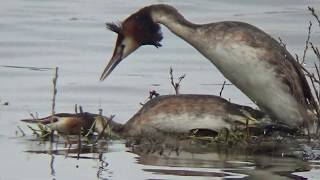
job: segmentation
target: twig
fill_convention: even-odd
[[[314,46],[312,42],[310,42],[311,47],[313,50],[319,61],[320,61],[320,53],[318,48]]]
[[[319,69],[316,63],[314,63],[318,77],[316,78],[320,79],[320,74]],[[315,89],[315,91],[317,91],[320,96],[320,91],[319,86],[318,84],[318,89]],[[319,104],[319,99],[318,102]]]
[[[316,19],[318,23],[319,27],[320,25],[320,20],[318,16],[315,12],[314,8],[309,6],[308,5],[308,9]]]
[[[320,79],[320,74],[319,69],[316,63],[314,63],[314,67],[316,68],[317,76],[318,74],[318,79]],[[318,91],[318,93],[319,93],[319,92]]]
[[[301,69],[307,74],[305,75],[313,79],[315,83],[316,82],[318,84],[320,84],[320,81],[313,75],[315,74],[311,74],[306,68],[301,65],[300,64]]]
[[[82,106],[79,105],[79,111],[81,115],[83,112],[84,112]]]
[[[303,54],[303,56],[302,60],[300,64],[302,64],[303,65],[305,61],[306,53],[308,49],[311,35],[311,31],[312,23],[310,20],[309,23],[308,30],[307,39],[305,43],[305,46]]]
[[[309,77],[311,81],[312,86],[315,92],[316,97],[319,103],[319,95],[317,91],[316,90],[315,84],[313,79],[310,77]]]
[[[34,114],[30,112],[29,114],[35,121],[37,118],[37,117],[33,115]]]
[[[76,103],[74,109],[75,107],[75,114],[78,114],[78,107]]]
[[[222,93],[224,89],[226,83],[225,79],[224,81],[221,88],[219,95],[221,98],[222,94]]]
[[[26,126],[33,131],[33,135],[34,134],[38,137],[42,136],[36,131],[42,132],[41,131],[41,130],[34,129],[34,128],[29,125]]]
[[[17,126],[18,130],[21,132],[22,136],[23,136],[27,135],[25,133],[20,126]]]
[[[177,79],[179,79],[177,83],[174,82],[173,75],[173,70],[171,66],[170,69],[170,73],[169,71],[170,75],[171,83],[174,88],[176,95],[180,94],[179,93],[180,85],[181,81],[185,78],[186,75],[184,74]]]
[[[300,66],[302,69],[306,74],[306,76],[307,76],[313,79],[314,82],[320,85],[320,80],[319,78],[317,79],[314,75],[314,74],[309,72],[305,67],[300,64]],[[320,63],[320,53],[318,48],[314,46],[312,42],[308,43],[312,46],[311,47],[316,55]],[[298,57],[296,54],[296,59],[298,59]],[[319,77],[319,75],[317,76]]]
[[[317,95],[318,104],[318,108],[317,106],[316,110],[318,121],[316,132],[317,136],[319,131],[320,125],[320,116],[319,107],[320,92],[319,94],[320,88],[319,90],[320,83],[318,83],[318,88],[317,90],[314,86],[314,90],[318,96]],[[319,50],[318,48],[314,46],[312,42],[310,42],[311,47],[316,56],[318,60],[318,64],[320,61],[320,55]],[[316,73],[317,71],[318,79],[316,80],[320,80],[320,75],[318,67],[315,62]],[[314,79],[316,79],[315,76]]]

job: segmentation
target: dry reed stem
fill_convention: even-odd
[[[75,110],[75,114],[78,114],[78,105],[76,103],[74,109]]]
[[[51,111],[53,117],[55,114],[55,107],[56,101],[55,103],[56,99],[57,90],[56,86],[57,87],[58,71],[58,67],[57,67],[53,70],[55,70],[54,73],[54,77],[52,83],[53,81],[53,89],[52,102]]]
[[[318,16],[315,12],[314,8],[309,6],[308,5],[308,9],[311,13],[316,19],[318,23],[318,24],[320,28],[320,20]]]
[[[300,68],[302,69],[306,76],[307,76],[312,79],[315,83],[320,84],[320,80],[315,77],[313,73],[310,73],[305,67],[300,64]],[[297,60],[298,62],[298,58],[296,55]]]
[[[22,128],[19,126],[17,126],[18,129],[22,135],[23,136],[25,136],[26,135]]]
[[[313,50],[313,51],[317,57],[317,58],[319,61],[320,63],[320,53],[318,48],[314,46],[312,42],[310,42],[311,47]]]
[[[320,73],[318,67],[316,63],[314,63],[315,68],[318,76],[318,79],[320,79]],[[319,88],[317,90],[316,88],[314,89],[317,96],[318,103],[319,101],[320,103],[320,99]],[[319,83],[318,86],[319,87]]]
[[[303,65],[305,61],[306,53],[309,47],[310,38],[311,36],[311,31],[312,23],[310,20],[309,23],[308,30],[307,39],[305,43],[305,46],[303,54],[303,56],[302,60],[300,64],[302,64]]]
[[[39,119],[37,117],[33,115],[34,114],[30,112],[29,114],[34,120]]]
[[[53,92],[52,97],[51,112],[52,116],[51,121],[52,124],[54,120],[55,110],[56,101],[57,87],[58,71],[58,67],[55,67],[54,70],[54,77],[52,81],[53,83]],[[54,131],[51,131],[50,140],[51,144],[53,140],[53,135]]]
[[[79,106],[79,110],[80,114],[84,114],[82,113],[84,112],[82,106],[80,104]]]
[[[181,81],[185,78],[186,75],[184,74],[178,78],[178,82],[176,84],[174,81],[173,74],[173,70],[171,66],[170,69],[170,73],[169,71],[170,75],[171,83],[174,88],[176,96],[177,95],[179,94],[180,85]]]
[[[317,90],[316,92],[316,87],[313,79],[311,78],[310,78],[312,86],[315,91],[315,94],[318,101],[319,103],[319,96]]]
[[[223,83],[220,91],[219,94],[220,98],[222,95],[222,93],[226,84],[226,83],[225,79]]]

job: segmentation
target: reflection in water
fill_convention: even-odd
[[[66,148],[57,142],[53,143],[55,144],[55,149],[49,149],[51,148],[46,149],[47,146],[44,144],[50,144],[50,142],[41,142],[42,146],[32,146],[32,145],[29,147],[34,147],[31,149],[33,150],[25,150],[25,152],[30,153],[40,154],[59,155],[63,155],[67,158],[87,159],[99,159],[96,157],[92,157],[86,156],[84,155],[91,154],[100,154],[104,152],[107,152],[107,144],[104,142],[100,142],[96,144],[83,144],[82,143],[81,148],[77,147],[74,147],[70,146]],[[34,141],[30,141],[29,142],[34,143],[38,143],[40,142]],[[37,148],[33,149],[35,147]]]
[[[157,168],[145,168],[144,171],[165,175],[190,176],[194,176],[199,177],[203,176],[210,177],[228,177],[235,178],[236,174],[238,179],[240,175],[243,179],[303,179],[301,176],[291,174],[294,172],[310,171],[311,168],[310,163],[296,159],[257,155],[249,155],[233,153],[228,154],[228,152],[218,152],[200,151],[196,152],[185,149],[179,151],[179,153],[172,153],[172,149],[167,149],[160,153],[157,151],[147,151],[145,144],[141,151],[141,147],[132,148],[132,152],[139,155],[137,159],[140,164],[155,166]],[[215,169],[218,171],[206,171],[202,169],[205,168]],[[171,170],[167,168],[171,166]],[[185,167],[180,169],[179,167]],[[185,170],[189,168],[192,169]]]
[[[54,155],[51,155],[50,168],[52,177],[53,176],[55,176],[54,162],[54,157],[55,159]]]
[[[99,162],[100,164],[98,168],[97,174],[97,178],[102,178],[100,177],[104,174],[102,173],[107,171],[106,168],[108,165],[107,161],[106,163],[104,159],[103,160],[103,155],[101,152],[99,155]]]
[[[225,173],[213,172],[198,171],[192,170],[177,170],[159,169],[144,169],[144,171],[151,172],[158,174],[176,175],[181,176],[199,176],[216,177],[224,177],[230,174]]]
[[[52,143],[48,141],[39,140],[35,139],[26,139],[23,143],[26,143],[29,149],[24,151],[25,152],[35,154],[46,154],[50,155],[50,160],[49,164],[50,170],[50,175],[55,178],[56,174],[55,163],[56,156],[64,156],[65,158],[69,158],[79,160],[94,160],[98,162],[97,173],[98,179],[103,179],[104,172],[108,171],[106,168],[108,164],[102,155],[108,151],[108,142],[104,140],[100,140],[95,144],[87,144],[83,142],[81,144],[81,148],[72,146],[66,147],[65,144],[58,140]],[[76,165],[76,169],[80,166]]]
[[[139,146],[129,149],[125,148],[124,142],[102,141],[94,145],[88,145],[83,143],[80,154],[79,147],[65,148],[63,143],[59,143],[53,144],[53,148],[50,152],[48,142],[32,141],[28,140],[24,143],[27,143],[29,150],[24,151],[33,154],[46,154],[50,155],[50,173],[53,178],[58,178],[58,171],[64,171],[54,164],[56,163],[60,164],[63,159],[70,162],[76,162],[76,169],[80,168],[89,161],[94,161],[96,165],[91,166],[95,171],[95,176],[99,179],[107,179],[112,178],[116,179],[120,172],[115,172],[114,167],[133,168],[133,175],[138,175],[143,171],[146,175],[142,179],[168,179],[218,179],[222,178],[233,179],[304,179],[297,174],[292,174],[295,172],[302,172],[309,171],[313,168],[310,163],[296,159],[257,155],[250,155],[241,153],[235,153],[235,151],[226,151],[222,152],[210,151],[198,148],[197,152],[194,148],[180,148],[177,150],[173,148],[163,148],[162,152],[151,150],[147,145]],[[129,178],[131,174],[123,175],[121,177],[126,176]],[[133,153],[139,156],[132,156]],[[134,160],[130,160],[127,158],[133,158]],[[131,179],[141,179],[140,177]],[[78,153],[80,155],[77,161]]]

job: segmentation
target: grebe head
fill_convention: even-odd
[[[150,12],[150,8],[146,7],[128,17],[125,21],[119,24],[111,23],[106,24],[108,29],[112,31],[117,33],[118,35],[115,48],[111,59],[104,70],[101,76],[100,81],[104,80],[121,61],[122,60],[138,48],[143,45],[154,45],[156,48],[161,46],[160,42],[162,39],[162,34],[160,30],[160,25],[154,22],[153,21]]]

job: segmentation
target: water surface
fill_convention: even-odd
[[[161,94],[174,94],[169,79],[169,66],[173,67],[175,76],[186,74],[186,78],[181,83],[181,93],[216,94],[220,93],[221,83],[225,80],[213,65],[189,45],[164,28],[163,48],[143,47],[122,62],[109,78],[103,82],[98,81],[105,64],[112,54],[116,34],[106,30],[105,23],[124,19],[131,13],[144,6],[155,3],[166,3],[175,6],[188,19],[197,23],[205,23],[217,21],[234,20],[244,21],[255,25],[269,33],[276,38],[280,37],[285,41],[290,52],[302,55],[309,20],[313,19],[307,9],[307,5],[320,9],[319,2],[315,0],[302,1],[298,0],[273,0],[265,1],[247,0],[199,1],[189,0],[179,1],[157,0],[147,1],[83,0],[58,0],[54,1],[42,0],[9,0],[1,3],[0,20],[0,130],[0,179],[200,179],[221,179],[222,177],[255,179],[259,177],[290,178],[305,177],[316,180],[320,176],[318,162],[304,162],[292,159],[269,157],[253,157],[231,156],[212,153],[182,153],[178,156],[174,155],[159,156],[155,154],[145,154],[133,153],[125,147],[122,141],[108,142],[103,153],[87,153],[79,160],[59,154],[31,153],[30,150],[47,150],[48,146],[35,141],[29,136],[22,138],[15,135],[18,125],[25,129],[27,134],[32,134],[19,120],[28,117],[30,112],[45,116],[49,114],[51,105],[53,67],[59,66],[58,92],[56,106],[56,112],[74,112],[74,104],[82,105],[85,110],[95,113],[102,107],[105,115],[115,114],[117,122],[126,122],[140,107],[139,102],[143,102],[148,95],[149,90],[156,90]],[[228,98],[233,102],[254,106],[242,93],[233,86],[227,86],[223,92],[223,97]],[[319,42],[319,27],[312,30],[312,39],[315,43]],[[311,53],[307,53],[307,66],[311,66],[315,58]],[[6,101],[10,105],[3,105]]]

